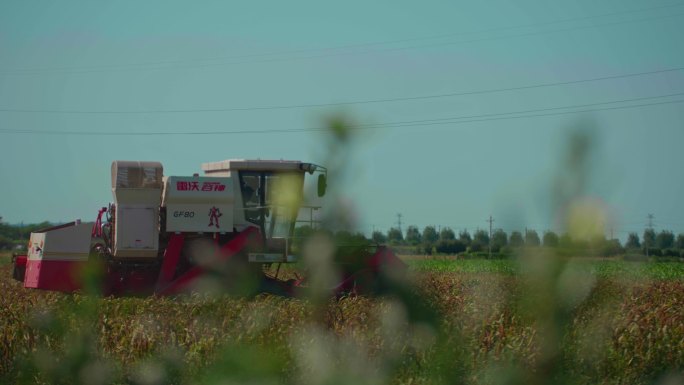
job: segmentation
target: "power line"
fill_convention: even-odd
[[[377,128],[428,126],[444,124],[458,124],[478,122],[561,115],[591,112],[627,109],[661,105],[684,103],[684,99],[667,101],[620,106],[537,114],[527,114],[533,111],[545,111],[559,109],[576,108],[576,106],[557,107],[542,109],[478,115],[418,121],[410,121],[387,123],[356,125],[350,126],[349,129],[361,130]],[[28,130],[8,129],[0,129],[0,134],[34,134],[57,135],[104,136],[169,136],[192,135],[223,135],[293,133],[300,132],[323,132],[328,131],[328,127],[313,127],[311,128],[246,130],[232,131],[164,132],[101,132],[67,131]],[[596,103],[582,106],[600,105],[628,101],[628,99],[621,101],[617,101]],[[516,114],[524,114],[516,116],[499,116],[502,115],[514,115]],[[651,98],[666,97],[671,95],[650,97]],[[638,100],[643,98],[632,99]]]
[[[378,42],[373,42],[314,49],[305,49],[213,58],[203,59],[176,60],[131,64],[93,66],[40,68],[7,70],[0,73],[4,75],[27,75],[45,73],[64,73],[71,74],[116,71],[145,70],[155,70],[193,68],[228,65],[288,61],[292,60],[313,59],[347,55],[358,55],[443,46],[539,35],[549,33],[561,32],[631,23],[657,20],[667,18],[682,16],[684,13],[678,13],[646,18],[618,21],[582,26],[571,27],[559,29],[493,37],[402,47],[394,47],[378,50],[342,52],[310,56],[277,58],[232,62],[225,62],[198,64],[184,64],[205,61],[231,60],[244,58],[327,51],[382,45],[395,44],[414,41],[440,39],[457,36],[549,25],[602,17],[641,12],[665,8],[678,7],[684,5],[680,3],[649,8],[573,18],[561,19],[554,21],[507,27],[501,27],[471,32],[448,34]],[[159,65],[171,65],[164,67],[153,67]]]
[[[601,108],[558,112],[554,113],[536,114],[529,114],[517,116],[491,117],[492,118],[474,119],[456,121],[430,122],[413,124],[392,124],[387,126],[392,127],[402,127],[425,126],[448,124],[458,124],[478,122],[504,120],[551,116],[593,112],[616,110],[662,105],[684,103],[684,99],[682,100],[678,100],[641,104],[626,106],[621,106]],[[506,114],[516,114],[512,112]],[[497,114],[493,114],[490,116],[499,115]]]
[[[551,82],[503,88],[476,90],[429,95],[361,100],[329,103],[263,106],[228,108],[180,109],[158,110],[59,110],[37,109],[18,109],[2,108],[0,112],[29,113],[87,114],[152,114],[175,113],[197,113],[243,111],[253,111],[306,108],[325,107],[393,102],[434,99],[461,96],[476,95],[534,89],[611,80],[643,76],[683,71],[684,66],[657,70],[605,76],[556,82]]]
[[[389,123],[378,123],[373,126],[380,126],[385,125],[394,126],[400,124],[410,124],[440,122],[446,122],[454,120],[471,119],[486,117],[490,117],[511,115],[558,110],[566,109],[590,107],[593,106],[611,104],[632,102],[637,101],[657,99],[684,95],[684,92],[653,96],[618,100],[585,104],[564,106],[560,107],[553,107],[537,109],[533,109],[510,112],[496,113],[476,115],[430,119],[417,120]]]

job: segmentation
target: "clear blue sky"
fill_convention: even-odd
[[[67,135],[63,132],[116,133],[284,130],[321,126],[321,117],[341,109],[335,106],[271,109],[163,113],[158,111],[225,109],[320,104],[494,90],[684,68],[684,1],[675,1],[434,1],[256,2],[118,1],[105,3],[88,1],[32,2],[7,0],[0,3],[0,214],[8,223],[92,219],[98,208],[111,200],[109,169],[112,159],[162,161],[167,175],[191,175],[203,162],[234,158],[282,158],[324,162],[326,157],[321,134],[312,132],[224,135],[138,136],[99,136]],[[684,70],[553,86],[444,97],[346,105],[341,108],[361,123],[388,123],[482,115],[478,122],[384,127],[365,130],[350,159],[355,177],[345,183],[345,194],[354,205],[361,230],[388,229],[402,212],[405,224],[450,226],[455,229],[485,227],[489,214],[507,231],[529,227],[542,231],[555,226],[551,187],[558,174],[569,127],[584,124],[596,127],[587,194],[601,200],[614,219],[615,234],[623,239],[627,231],[643,231],[647,213],[654,213],[656,226],[684,232],[684,102],[684,95],[665,96],[684,92]],[[574,114],[551,115],[564,109],[536,112],[547,116],[492,120],[492,114],[589,104],[584,109],[620,108]],[[19,133],[15,131],[47,131],[54,134]],[[595,104],[640,99],[629,103]],[[635,104],[653,104],[634,108],[621,108]]]

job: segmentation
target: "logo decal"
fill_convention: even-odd
[[[204,182],[200,185],[198,181],[176,181],[176,191],[201,191],[205,192],[218,191],[225,191],[226,185],[219,182]]]
[[[220,211],[220,209],[214,206],[209,211],[210,222],[208,225],[209,227],[214,226],[216,226],[216,228],[220,228],[219,223],[219,218],[223,215]]]

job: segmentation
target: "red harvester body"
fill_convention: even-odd
[[[283,280],[268,272],[270,265],[295,262],[299,257],[292,254],[294,229],[302,210],[309,209],[310,225],[314,225],[313,212],[321,207],[302,206],[304,178],[308,174],[318,174],[318,197],[325,195],[327,169],[320,166],[297,161],[228,160],[202,164],[205,176],[194,175],[190,177],[164,176],[161,164],[157,162],[118,161],[112,162],[112,191],[115,202],[100,210],[94,223],[73,222],[32,232],[27,255],[15,255],[13,276],[24,283],[24,287],[69,292],[83,289],[85,285],[94,285],[106,295],[171,295],[193,290],[203,290],[212,284],[221,288],[246,293],[269,292],[292,296],[306,287],[306,280],[302,278]],[[388,248],[377,245],[356,246],[350,255],[342,255],[338,282],[328,289],[334,294],[373,291],[386,268],[405,270],[405,265]]]

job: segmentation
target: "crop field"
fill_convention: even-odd
[[[588,274],[594,275],[598,277],[615,279],[622,278],[667,280],[668,279],[682,279],[684,275],[684,263],[673,262],[653,263],[642,263],[626,262],[619,260],[606,260],[597,259],[593,260],[579,260],[571,262],[574,266]],[[423,272],[482,273],[491,273],[513,275],[520,273],[520,266],[515,261],[508,259],[493,260],[467,259],[455,261],[448,259],[423,259],[407,258],[406,262],[415,270]]]
[[[234,383],[349,384],[516,383],[617,384],[682,383],[684,370],[684,263],[637,264],[618,261],[460,260],[407,258],[411,274],[386,296],[294,299],[265,295],[242,299],[225,295],[191,295],[174,298],[101,298],[93,295],[56,293],[25,289],[12,279],[7,256],[0,256],[0,383],[46,383],[223,384]]]

